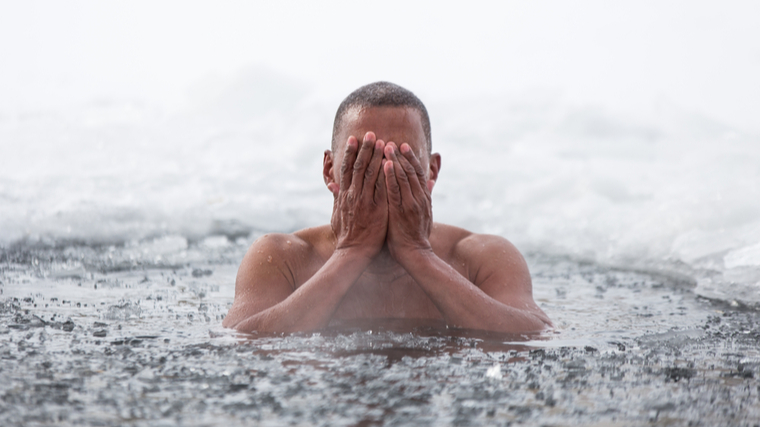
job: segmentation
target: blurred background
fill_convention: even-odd
[[[156,1],[104,2],[0,1],[0,243],[1,247],[148,244],[170,253],[200,241],[246,244],[263,231],[288,231],[328,222],[332,200],[320,177],[322,153],[329,146],[333,115],[340,101],[355,88],[372,81],[388,80],[413,90],[426,104],[431,115],[434,149],[443,155],[441,178],[434,192],[435,219],[479,231],[504,235],[526,252],[566,256],[617,266],[682,274],[705,295],[748,303],[760,299],[760,3],[751,1],[527,2],[307,2]]]

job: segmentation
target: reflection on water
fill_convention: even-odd
[[[183,253],[156,258],[143,246],[116,247],[18,248],[3,252],[0,261],[0,411],[1,425],[64,424],[111,425],[370,425],[643,424],[647,423],[713,425],[730,419],[740,426],[760,422],[760,332],[760,314],[695,297],[687,282],[538,255],[529,256],[536,300],[557,325],[557,330],[529,336],[445,329],[440,323],[389,319],[344,323],[314,333],[244,335],[220,328],[221,320],[231,303],[237,262],[248,244],[229,242],[210,245],[202,241],[183,244]]]
[[[528,346],[518,344],[530,340],[545,340],[550,339],[542,334],[509,334],[476,330],[448,329],[443,321],[423,319],[357,319],[348,321],[342,321],[316,333],[297,333],[288,336],[295,338],[294,343],[277,334],[262,335],[256,334],[244,334],[264,352],[279,354],[294,350],[305,350],[304,345],[309,342],[315,346],[311,350],[315,352],[324,352],[329,357],[346,357],[364,354],[381,356],[386,358],[389,364],[395,363],[405,357],[413,358],[451,356],[464,351],[476,348],[483,353],[506,353],[510,354],[530,350]],[[274,343],[268,344],[266,339],[273,339]]]

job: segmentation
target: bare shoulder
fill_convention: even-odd
[[[497,235],[471,233],[458,241],[454,248],[457,253],[470,259],[483,261],[494,260],[511,264],[525,264],[523,256],[515,246],[505,238]]]
[[[518,249],[504,237],[495,235],[474,233],[457,227],[440,225],[441,229],[449,236],[451,258],[466,265],[469,278],[473,283],[482,288],[483,286],[492,287],[494,283],[518,293],[528,292],[532,295],[532,286],[529,270],[524,258]]]
[[[280,266],[288,261],[288,259],[309,252],[311,249],[309,242],[300,237],[296,234],[274,233],[269,233],[261,236],[250,246],[241,263],[241,270],[244,267],[264,266],[264,262],[273,266]]]
[[[290,234],[282,233],[269,233],[261,236],[251,245],[244,258],[238,276],[238,280],[243,270],[258,269],[260,274],[268,270],[278,269],[286,276],[291,276],[305,264],[310,264],[323,248],[329,246],[329,242],[325,241],[329,239],[324,226],[304,229]],[[295,287],[295,282],[290,284]],[[286,270],[290,273],[285,275]]]
[[[524,260],[520,252],[513,244],[503,237],[494,235],[474,233],[465,229],[458,227],[440,223],[435,223],[431,235],[431,241],[436,249],[443,253],[466,259],[473,260],[485,258],[491,258],[495,255],[499,258],[503,259],[505,257],[516,260]]]
[[[270,307],[285,299],[296,289],[299,272],[308,266],[315,256],[314,232],[303,230],[292,234],[272,233],[261,236],[251,245],[244,257],[238,270],[235,286],[235,296],[233,305],[222,323],[226,327],[233,327],[247,317]]]
[[[308,242],[302,238],[296,233],[289,234],[283,233],[267,233],[256,239],[249,249],[249,254],[253,251],[267,249],[280,252],[292,249],[308,249]]]
[[[533,298],[532,282],[527,263],[521,253],[513,244],[503,237],[494,235],[473,233],[460,228],[439,224],[433,229],[438,231],[436,238],[439,243],[445,242],[449,252],[450,263],[462,266],[469,281],[478,287],[485,293],[503,304],[531,312],[544,322],[547,326],[551,327],[551,321],[535,302]]]
[[[292,234],[294,238],[298,239],[302,249],[309,251],[311,255],[326,259],[333,253],[335,245],[334,235],[329,224],[320,226],[303,229]]]
[[[436,222],[433,225],[430,240],[432,247],[437,254],[446,258],[449,258],[456,255],[457,244],[475,233],[473,233],[463,228]]]

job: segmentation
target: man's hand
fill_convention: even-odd
[[[464,243],[465,249],[456,248],[467,254],[477,251],[486,251],[486,255],[478,254],[474,255],[477,272],[471,281],[434,253],[429,241],[432,226],[431,187],[427,181],[425,171],[407,143],[398,148],[393,142],[387,142],[385,149],[386,160],[384,167],[388,199],[389,218],[387,243],[392,256],[403,267],[437,307],[448,326],[457,328],[480,329],[508,332],[528,332],[539,331],[551,326],[551,321],[533,301],[529,271],[518,251],[502,238],[491,236],[480,236]],[[509,251],[516,254],[513,259],[506,255]],[[476,249],[468,248],[472,244]]]
[[[385,145],[382,140],[376,140],[375,133],[367,132],[360,147],[356,138],[352,135],[348,138],[341,168],[340,189],[330,188],[337,193],[335,198],[331,225],[337,241],[336,250],[351,250],[371,259],[379,253],[386,239],[388,220],[386,181],[382,173],[383,156]]]
[[[394,142],[388,142],[385,148],[385,156],[387,160],[384,164],[384,168],[388,199],[389,222],[387,242],[391,255],[403,266],[411,252],[418,251],[432,251],[429,238],[432,227],[432,208],[430,191],[428,187],[425,172],[409,145],[403,142],[399,148]]]
[[[307,281],[300,285],[295,282],[293,263],[309,270],[318,261],[316,253],[306,247],[311,245],[295,236],[280,235],[262,238],[256,241],[247,254],[238,272],[235,302],[225,321],[225,325],[244,332],[259,331],[286,332],[312,330],[326,327],[346,294],[381,250],[386,240],[388,220],[387,194],[382,166],[385,143],[377,141],[374,133],[368,131],[360,145],[354,135],[348,139],[342,163],[339,184],[331,182],[328,186],[335,196],[331,227],[336,240],[336,250]]]

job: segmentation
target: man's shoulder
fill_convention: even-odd
[[[454,256],[467,258],[478,257],[496,253],[511,257],[517,256],[522,257],[518,249],[504,237],[495,235],[475,233],[459,227],[439,223],[435,223],[433,228],[437,246]]]
[[[280,253],[296,253],[300,255],[311,254],[309,253],[320,252],[330,245],[332,232],[329,225],[308,228],[291,233],[268,233],[261,236],[255,241],[248,252],[259,253],[269,252]]]
[[[302,229],[291,234],[291,235],[303,240],[303,241],[313,245],[318,245],[328,241],[332,241],[333,237],[332,227],[328,224]]]
[[[432,231],[430,237],[430,242],[436,252],[448,253],[451,254],[456,248],[459,243],[473,235],[474,233],[462,228],[442,223],[434,222],[432,227]]]
[[[303,249],[308,250],[313,254],[325,258],[329,258],[330,254],[334,251],[335,243],[334,234],[330,225],[325,225],[313,227],[300,230],[292,234],[292,236],[299,240],[300,244],[303,245]]]
[[[490,292],[509,293],[516,292],[527,295],[532,295],[532,287],[529,269],[524,258],[518,249],[504,237],[495,235],[474,233],[457,227],[447,226],[440,226],[443,235],[450,234],[449,239],[450,248],[448,254],[449,259],[456,264],[463,266],[470,280],[476,285],[484,289],[483,286],[497,286]],[[496,284],[487,284],[489,279]]]

